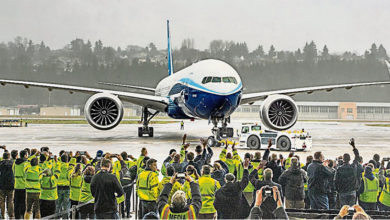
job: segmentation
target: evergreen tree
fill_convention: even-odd
[[[275,47],[272,45],[271,45],[269,50],[268,53],[268,57],[271,58],[271,59],[275,57],[276,55]]]

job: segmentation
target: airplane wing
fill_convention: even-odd
[[[64,90],[69,92],[72,94],[75,92],[90,94],[92,95],[98,93],[109,93],[118,96],[121,100],[136,104],[142,106],[148,107],[156,110],[164,112],[169,102],[169,101],[166,97],[162,97],[151,95],[141,94],[126,92],[110,90],[92,88],[75,86],[65,85],[46,83],[33,82],[23,81],[10,80],[0,79],[0,84],[4,86],[7,84],[22,85],[26,88],[33,87],[37,87],[46,88],[50,91],[57,89],[58,90]]]
[[[243,94],[242,96],[241,103],[239,104],[243,104],[252,103],[259,100],[263,100],[269,96],[271,95],[278,94],[286,95],[291,96],[296,95],[294,94],[305,93],[310,94],[316,91],[325,91],[329,92],[333,90],[334,89],[350,89],[354,87],[370,86],[377,85],[381,85],[390,84],[390,81],[382,81],[380,82],[376,82],[358,83],[344,84],[334,85],[318,86],[310,87],[298,88],[281,90],[269,91],[265,92],[253,93]]]
[[[137,89],[146,91],[151,92],[155,92],[155,89],[153,88],[145,87],[137,86],[122,84],[112,83],[102,82],[98,82],[98,84],[113,86],[122,87],[134,89]]]

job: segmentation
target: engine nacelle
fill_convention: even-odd
[[[260,117],[264,125],[271,129],[278,130],[284,130],[288,129],[293,126],[296,122],[298,117],[298,108],[293,99],[288,96],[284,95],[271,95],[265,99],[261,106],[260,111]]]
[[[97,129],[102,130],[108,130],[113,128],[117,126],[121,121],[123,117],[123,104],[117,96],[107,93],[99,93],[90,97],[87,101],[85,105],[84,112],[86,119],[90,125]]]

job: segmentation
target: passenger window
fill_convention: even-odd
[[[219,77],[213,77],[212,80],[213,83],[220,83],[221,82],[221,78]]]
[[[207,83],[211,82],[212,78],[213,77],[207,77],[206,83]]]

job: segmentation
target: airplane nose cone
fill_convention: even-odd
[[[191,103],[194,103],[193,110],[194,115],[201,118],[207,119],[211,117],[226,117],[233,113],[237,107],[239,102],[240,92],[229,95],[216,95],[208,93],[202,93],[204,94],[198,92],[195,96],[190,94],[188,101],[186,103],[187,107],[192,108]],[[197,98],[198,102],[195,101]]]

